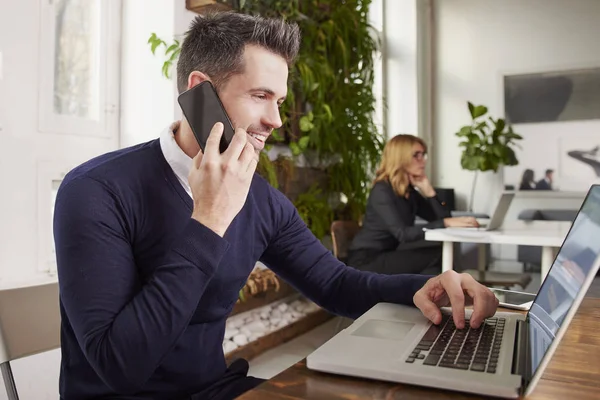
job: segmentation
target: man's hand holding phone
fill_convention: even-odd
[[[258,156],[253,146],[247,141],[247,132],[241,128],[236,129],[235,134],[229,146],[222,154],[219,150],[219,146],[224,127],[219,121],[212,129],[206,144],[204,155],[201,150],[194,158],[192,168],[188,177],[194,203],[192,217],[222,237],[235,217],[240,211],[245,203],[258,161]]]

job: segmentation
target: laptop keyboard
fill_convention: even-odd
[[[479,328],[474,329],[469,326],[469,319],[465,319],[465,329],[457,329],[450,314],[442,313],[442,322],[438,325],[432,325],[407,359],[407,363],[421,362],[425,365],[481,372],[496,373],[497,366],[505,323],[505,318],[488,318]]]

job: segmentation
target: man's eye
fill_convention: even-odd
[[[266,98],[266,96],[262,94],[256,94],[258,95],[254,95],[254,97],[261,100],[265,100]]]

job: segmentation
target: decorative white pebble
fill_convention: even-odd
[[[291,302],[289,306],[294,309],[298,308],[299,307],[303,307],[303,305],[301,301],[300,300],[296,300],[292,302]]]
[[[231,328],[235,328],[237,329],[241,327],[244,323],[243,319],[233,317],[235,318],[231,319],[230,324]]]
[[[282,312],[278,309],[273,309],[271,313],[271,317],[277,318],[281,318],[282,314]]]
[[[283,313],[287,311],[288,309],[288,305],[286,303],[282,303],[280,304],[279,304],[277,308],[279,308],[277,309]]]
[[[226,339],[230,339],[231,338],[239,333],[240,333],[239,329],[233,328],[226,328],[224,336]]]
[[[223,342],[223,350],[225,354],[226,354],[236,349],[238,346],[237,344],[230,340],[227,340]]]
[[[303,313],[303,314],[306,313],[306,308],[307,308],[305,304],[301,304],[294,307],[294,309],[295,311]]]
[[[278,325],[281,320],[281,318],[271,317],[270,321],[271,325]]]
[[[247,327],[248,326],[244,326],[240,329],[240,333],[247,337],[250,336],[251,332]]]
[[[247,344],[248,343],[248,339],[246,335],[242,334],[239,334],[233,337],[233,342],[239,346],[242,346]]]
[[[249,338],[249,342],[252,342],[257,340],[257,339],[261,336],[255,333],[253,333]]]
[[[289,321],[283,320],[281,320],[277,325],[277,327],[278,329],[287,325],[288,325]]]
[[[268,319],[270,315],[270,312],[268,311],[262,311],[260,314],[261,319]]]
[[[265,332],[266,328],[265,323],[261,320],[257,320],[259,321],[255,321],[250,324],[246,325],[246,327],[250,332],[255,333],[260,333]]]

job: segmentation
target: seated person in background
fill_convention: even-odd
[[[526,169],[523,173],[521,181],[519,186],[519,190],[534,190],[535,188],[534,171],[530,169]]]
[[[438,198],[425,173],[427,146],[423,140],[414,135],[396,135],[385,146],[380,167],[377,171],[373,187],[369,197],[362,227],[351,244],[348,256],[348,264],[356,268],[386,274],[415,273],[436,274],[441,271],[441,246],[436,243],[424,243],[424,228],[463,227],[477,227],[477,221],[472,217],[451,217],[450,210]],[[424,225],[415,226],[416,215],[430,222]]]
[[[548,168],[545,172],[545,177],[539,181],[537,182],[536,187],[537,190],[552,190],[553,176],[553,170]]]

